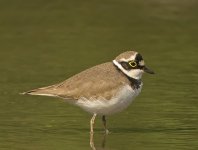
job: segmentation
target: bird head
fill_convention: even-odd
[[[113,60],[114,65],[118,67],[124,74],[131,78],[137,79],[137,80],[141,79],[143,73],[145,72],[150,74],[154,74],[154,72],[146,66],[144,61],[142,55],[137,52],[133,51],[129,51],[122,53]]]

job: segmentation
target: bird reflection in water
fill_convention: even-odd
[[[94,137],[94,133],[90,133],[90,146],[92,150],[97,150],[96,146],[95,148]],[[105,147],[106,142],[106,138],[107,134],[105,133],[103,136],[102,142],[101,145],[101,149],[104,149]]]

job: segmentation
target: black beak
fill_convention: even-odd
[[[155,74],[154,71],[153,71],[145,66],[143,70],[144,70],[144,72],[151,74]]]

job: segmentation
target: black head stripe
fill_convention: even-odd
[[[122,61],[124,62],[120,62],[121,66],[126,70],[131,70],[133,68],[128,64],[130,63],[126,62]]]
[[[143,60],[142,56],[140,56],[142,55],[138,53],[136,56],[135,61],[139,63],[139,62]]]
[[[142,58],[141,54],[138,53],[136,56],[135,61],[136,61],[138,65],[138,69],[143,69],[145,67],[139,64],[142,60],[143,62],[143,56]]]
[[[142,69],[142,66],[138,65],[134,67],[133,67],[129,64],[130,62],[131,61],[127,62],[123,62],[125,61],[121,62],[120,61],[121,66],[126,70],[137,69]]]

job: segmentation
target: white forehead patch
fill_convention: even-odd
[[[144,66],[145,65],[144,60],[141,60],[139,63],[140,66]]]

